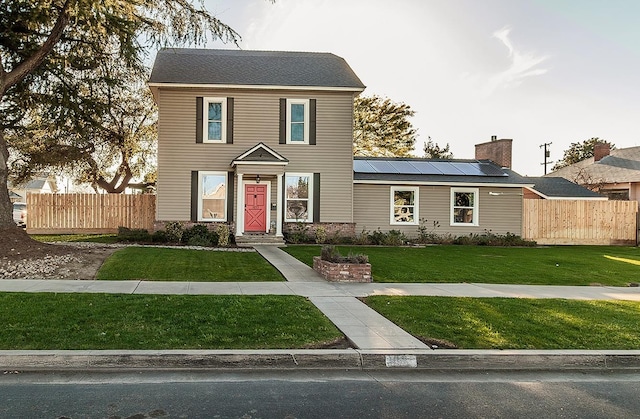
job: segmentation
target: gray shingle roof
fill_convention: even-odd
[[[330,53],[258,51],[202,49],[162,49],[157,54],[149,82],[153,84],[160,83],[184,84],[224,85],[274,86],[316,87],[329,88],[345,88],[360,91],[364,89],[364,85],[343,58]]]
[[[462,183],[485,184],[494,184],[520,186],[526,186],[532,183],[515,172],[502,168],[489,160],[468,160],[454,159],[450,160],[409,158],[388,158],[354,157],[354,180],[416,182],[448,184]]]
[[[606,198],[597,193],[583,187],[564,178],[558,177],[524,177],[527,181],[534,184],[533,189],[550,198],[586,198],[595,199],[599,198],[603,199]]]
[[[640,146],[627,148],[611,150],[610,155],[603,158],[599,161],[595,163],[593,157],[563,168],[546,175],[544,177],[562,177],[568,179],[576,179],[579,173],[581,178],[589,179],[594,182],[609,183],[636,182],[640,182]]]

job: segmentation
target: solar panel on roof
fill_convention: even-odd
[[[507,174],[503,172],[501,168],[493,164],[482,162],[481,161],[478,165],[480,170],[484,176],[508,176]]]
[[[474,176],[483,176],[483,174],[476,162],[452,162],[450,164],[465,175]]]
[[[411,165],[415,167],[419,174],[430,175],[439,175],[444,174],[434,166],[431,162],[427,161],[411,161]]]
[[[369,163],[376,171],[378,173],[401,173],[396,169],[394,168],[390,161],[380,160],[370,160]]]
[[[499,167],[489,162],[467,161],[440,161],[418,160],[384,160],[373,159],[369,160],[354,160],[354,171],[360,173],[400,174],[415,175],[437,175],[494,177],[492,176],[509,177]]]
[[[421,174],[419,169],[413,165],[413,162],[402,160],[398,160],[396,161],[389,161],[392,165],[397,171],[397,173],[408,174]]]
[[[445,175],[463,175],[464,173],[456,168],[457,167],[453,166],[451,162],[439,161],[437,162],[432,162],[433,165]]]
[[[354,160],[353,162],[354,166],[354,170],[355,172],[364,173],[375,173],[376,171],[371,166],[367,160]]]

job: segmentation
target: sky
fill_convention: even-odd
[[[538,176],[544,174],[544,143],[550,143],[550,161],[559,160],[571,143],[599,136],[621,148],[640,145],[640,24],[640,0],[274,0],[204,0],[207,10],[241,34],[239,47],[248,50],[331,52],[344,58],[367,87],[363,95],[377,95],[408,104],[416,113],[411,121],[418,134],[414,155],[423,156],[422,145],[429,137],[443,147],[448,142],[455,158],[474,158],[474,145],[491,140],[491,136],[513,139],[513,169],[523,175]],[[236,49],[235,45],[216,41],[207,43],[206,48]]]

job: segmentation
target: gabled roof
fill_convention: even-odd
[[[564,178],[556,177],[525,177],[524,179],[535,185],[529,189],[546,199],[579,199],[602,200],[607,200],[607,198],[599,194],[570,181]]]
[[[450,160],[411,158],[394,158],[354,157],[354,182],[359,183],[390,182],[398,182],[422,184],[451,184],[480,185],[487,184],[515,187],[533,186],[527,180],[515,172],[501,167],[489,160],[466,160],[454,159]]]
[[[562,177],[568,179],[576,179],[580,174],[580,178],[589,179],[594,182],[605,183],[640,182],[640,146],[627,148],[611,150],[609,155],[594,163],[593,157],[565,167],[544,176],[547,177]]]
[[[256,164],[279,165],[287,165],[289,161],[280,154],[263,143],[260,142],[234,159],[231,164],[233,166],[240,164]]]
[[[344,59],[329,53],[258,51],[203,49],[162,49],[157,54],[149,82],[150,86],[171,85],[197,85],[208,86],[280,88],[311,88],[362,91],[365,87]]]

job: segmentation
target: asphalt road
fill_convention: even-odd
[[[556,373],[481,372],[383,371],[271,371],[223,371],[53,372],[4,372],[0,377],[0,418],[246,418],[536,418],[640,418],[640,374],[632,372]]]

